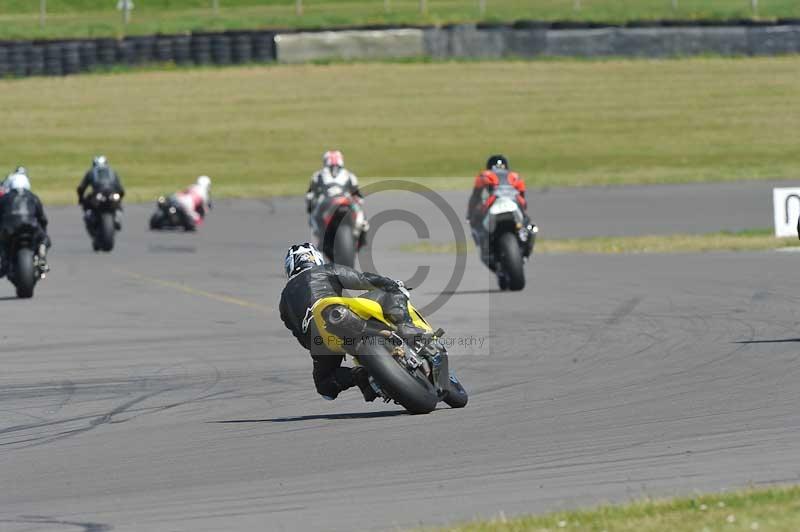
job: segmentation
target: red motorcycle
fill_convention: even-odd
[[[311,226],[323,252],[329,260],[337,264],[354,267],[356,254],[366,243],[366,237],[368,229],[368,223],[362,207],[361,199],[341,190],[337,187],[332,187],[326,196],[321,199],[311,213]]]

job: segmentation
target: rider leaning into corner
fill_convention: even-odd
[[[345,193],[349,193],[359,205],[363,202],[363,196],[359,188],[357,176],[344,167],[344,160],[341,151],[335,150],[329,150],[322,155],[323,167],[312,175],[309,187],[306,196],[306,211],[310,214],[319,206],[323,199],[331,195],[337,195]],[[362,243],[363,245],[369,227],[365,227],[361,234]]]
[[[78,205],[84,208],[84,219],[88,226],[91,215],[91,209],[86,199],[85,194],[88,188],[91,194],[100,192],[108,194],[115,193],[119,194],[121,200],[125,194],[125,190],[121,182],[121,178],[113,169],[110,165],[106,157],[102,155],[98,155],[93,158],[92,165],[85,174],[76,191],[78,196]],[[115,229],[120,230],[122,225],[116,212],[115,215]]]
[[[36,242],[42,271],[49,271],[46,261],[46,254],[51,245],[50,239],[46,232],[48,223],[41,201],[30,189],[30,183],[25,167],[18,167],[2,184],[6,192],[0,198],[0,278],[7,274],[8,264],[7,241],[17,230],[21,225],[29,225],[36,229]]]
[[[312,244],[304,243],[290,247],[285,258],[285,271],[289,281],[282,292],[279,306],[281,319],[303,347],[309,351],[313,360],[313,377],[317,392],[326,400],[334,400],[342,391],[355,386],[359,387],[366,401],[374,401],[376,395],[370,384],[366,369],[362,367],[341,367],[345,355],[330,351],[321,340],[321,336],[312,316],[312,307],[318,300],[328,297],[340,297],[344,289],[355,290],[381,289],[387,293],[380,303],[386,318],[397,326],[399,335],[412,336],[421,332],[412,325],[408,310],[408,299],[399,282],[373,273],[361,272],[345,266],[325,263],[322,253]]]
[[[201,225],[207,212],[212,209],[212,202],[210,193],[211,179],[207,176],[203,175],[198,177],[194,184],[183,190],[175,193],[172,197],[183,211],[189,224],[185,230],[194,231],[197,226]]]
[[[516,200],[525,217],[524,222],[526,226],[531,225],[527,213],[526,187],[523,179],[515,172],[511,171],[510,166],[506,157],[498,154],[490,156],[486,164],[486,168],[476,177],[473,190],[468,203],[467,217],[475,243],[483,250],[489,244],[482,224],[484,216],[495,200],[494,192],[499,185],[510,185],[517,191]]]

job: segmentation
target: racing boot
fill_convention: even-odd
[[[6,260],[5,253],[1,251],[0,252],[0,278],[3,278],[7,273],[7,267],[8,261]]]
[[[121,210],[117,210],[114,214],[114,226],[116,231],[120,231],[122,229],[121,218]]]
[[[46,260],[47,248],[45,244],[41,243],[38,249],[38,266],[39,270],[43,277],[46,273],[50,271],[50,268]]]
[[[369,376],[366,368],[361,366],[353,367],[352,373],[355,384],[359,387],[366,402],[372,402],[379,396],[376,392],[369,381]]]

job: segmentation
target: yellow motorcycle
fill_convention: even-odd
[[[461,408],[467,405],[468,395],[460,382],[449,370],[447,350],[441,340],[444,333],[443,329],[434,330],[412,304],[408,302],[408,310],[414,326],[419,330],[419,334],[400,336],[395,325],[385,317],[380,302],[384,292],[379,290],[373,290],[359,297],[329,297],[318,300],[311,309],[316,330],[315,343],[323,344],[333,352],[350,354],[357,364],[367,368],[370,382],[376,394],[386,402],[393,401],[401,405],[413,414],[425,414],[434,410],[440,400],[454,408]]]

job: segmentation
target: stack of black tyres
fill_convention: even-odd
[[[214,63],[218,65],[227,65],[232,63],[232,55],[230,37],[223,34],[218,34],[211,37],[211,55]]]
[[[81,70],[80,42],[66,42],[62,44],[62,53],[63,75],[69,75],[79,73]]]
[[[253,42],[251,34],[247,33],[237,33],[232,36],[233,47],[232,51],[233,61],[236,63],[250,63],[253,59]]]
[[[28,68],[27,65],[27,51],[30,47],[30,43],[16,43],[11,46],[9,54],[9,62],[10,72],[13,76],[20,77],[26,76]]]
[[[173,53],[175,64],[187,64],[192,62],[191,47],[191,38],[188,36],[175,36],[173,39]]]
[[[137,64],[143,64],[153,62],[155,58],[155,48],[156,38],[153,36],[143,36],[141,37],[137,37],[131,40],[134,42],[135,56],[134,62]]]
[[[45,45],[44,63],[45,70],[45,74],[51,76],[59,76],[64,74],[64,71],[62,61],[62,48],[60,43],[52,43]]]
[[[136,64],[136,42],[131,39],[125,39],[118,42],[116,64],[131,65]]]
[[[117,63],[117,41],[113,39],[101,39],[96,41],[97,55],[97,60],[99,64],[106,66],[110,66]]]
[[[45,61],[44,48],[40,45],[34,45],[27,50],[27,75],[34,76],[40,76],[45,74]]]
[[[207,35],[193,35],[191,39],[191,53],[194,63],[200,65],[205,65],[211,63],[211,38]]]
[[[252,60],[259,62],[267,62],[272,61],[276,58],[274,39],[274,34],[270,32],[258,32],[252,36]]]
[[[175,58],[174,57],[173,40],[168,37],[160,37],[156,40],[155,49],[155,59],[159,62],[173,62]]]
[[[11,73],[10,71],[9,58],[9,52],[8,47],[0,46],[0,78],[8,77]]]
[[[98,56],[97,41],[88,40],[79,42],[80,60],[80,65],[81,71],[90,71],[95,69],[98,63]]]

